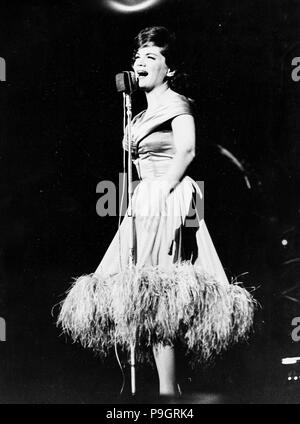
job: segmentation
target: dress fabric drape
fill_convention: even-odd
[[[247,338],[252,325],[255,306],[254,298],[241,284],[229,282],[203,219],[203,196],[199,185],[186,174],[164,202],[162,192],[162,184],[176,151],[173,139],[171,120],[177,116],[192,113],[190,103],[187,98],[170,90],[161,97],[161,103],[152,111],[143,111],[134,118],[132,129],[132,153],[140,181],[133,193],[134,241],[135,260],[132,268],[128,267],[130,220],[126,213],[118,230],[94,273],[76,278],[61,307],[58,323],[75,340],[105,355],[116,343],[128,350],[132,342],[136,346],[138,360],[149,359],[149,347],[156,343],[171,344],[180,341],[190,355],[192,362],[207,361],[232,343]],[[123,147],[128,150],[126,135],[123,140]]]

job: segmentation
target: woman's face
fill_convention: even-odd
[[[137,52],[134,60],[133,67],[137,79],[139,87],[144,91],[148,92],[166,82],[166,77],[173,74],[168,67],[166,63],[165,57],[161,53],[161,48],[154,45],[150,45],[140,48]]]

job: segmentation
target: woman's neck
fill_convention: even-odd
[[[168,89],[169,91],[169,87],[167,83],[165,83],[161,85],[157,87],[156,87],[150,91],[145,93],[146,94],[147,104],[147,110],[151,110],[156,108],[161,102],[161,97]]]

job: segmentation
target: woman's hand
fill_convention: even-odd
[[[158,179],[159,185],[159,207],[160,215],[167,216],[167,201],[169,197],[169,196],[176,185],[176,183],[173,183],[169,180],[162,177]]]
[[[162,177],[163,178],[158,178],[159,184],[159,189],[162,195],[166,198],[168,197],[172,190],[172,185],[170,181],[165,179]]]

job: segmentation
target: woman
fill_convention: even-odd
[[[130,221],[126,214],[118,231],[101,261],[95,273],[83,276],[76,280],[62,305],[59,322],[74,340],[80,340],[83,345],[105,354],[116,342],[128,350],[132,342],[136,345],[138,361],[149,357],[149,346],[152,350],[159,377],[159,391],[161,395],[173,396],[178,394],[175,364],[175,343],[181,342],[194,361],[207,360],[234,341],[244,338],[250,329],[253,317],[254,300],[248,292],[236,284],[229,284],[209,234],[202,216],[197,215],[197,205],[203,200],[200,188],[185,172],[195,155],[195,126],[190,101],[171,88],[177,76],[173,60],[174,46],[174,37],[165,27],[150,27],[141,31],[135,39],[136,45],[133,67],[140,88],[145,94],[148,108],[134,117],[132,131],[132,151],[140,182],[133,194],[133,206],[135,237],[135,266],[129,270],[128,263]],[[188,225],[190,209],[196,211],[196,221]],[[128,150],[126,136],[123,141],[124,148]]]

